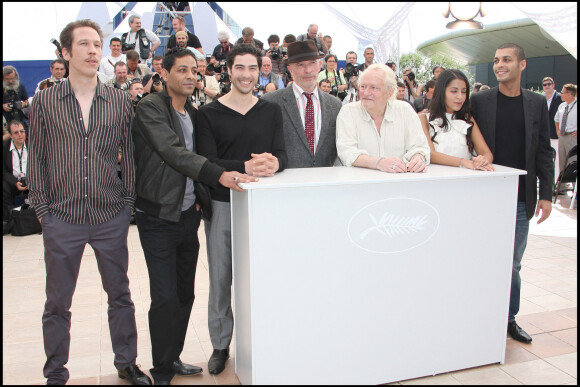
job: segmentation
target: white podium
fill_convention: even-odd
[[[379,384],[431,375],[504,361],[516,212],[518,176],[526,172],[496,165],[497,172],[472,171],[468,169],[431,165],[426,173],[393,174],[353,167],[290,169],[258,182],[243,185],[245,192],[231,191],[235,344],[235,367],[241,384]]]

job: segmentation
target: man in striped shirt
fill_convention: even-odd
[[[133,157],[133,145],[130,128],[133,111],[128,95],[123,91],[107,87],[98,81],[97,72],[102,53],[102,32],[95,22],[86,19],[69,23],[60,34],[63,57],[69,64],[69,78],[54,87],[42,91],[34,98],[30,115],[31,121],[29,132],[29,199],[42,225],[45,254],[47,299],[42,319],[45,350],[47,357],[43,372],[48,384],[65,384],[70,377],[66,365],[69,356],[71,316],[70,309],[85,245],[89,242],[95,253],[104,288],[108,296],[108,318],[112,344],[115,355],[114,363],[121,378],[127,378],[134,384],[151,384],[151,380],[135,364],[137,353],[137,333],[134,307],[129,290],[127,237],[130,215],[135,199],[135,171]],[[119,146],[122,150],[121,170],[122,180],[118,177],[116,169]]]

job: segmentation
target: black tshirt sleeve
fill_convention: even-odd
[[[193,48],[198,49],[202,47],[200,41],[197,36],[193,34],[189,34],[188,46]]]

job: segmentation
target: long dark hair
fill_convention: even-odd
[[[466,85],[466,99],[460,110],[454,113],[456,119],[461,119],[468,123],[470,126],[467,131],[466,140],[469,152],[473,155],[474,149],[474,145],[471,136],[473,125],[471,121],[472,117],[470,111],[469,88],[470,88],[468,79],[461,71],[453,69],[442,71],[442,73],[438,77],[433,97],[429,105],[429,121],[441,118],[443,122],[442,130],[445,132],[449,130],[449,123],[445,114],[446,112],[446,106],[445,101],[446,89],[451,81],[458,79],[464,81]],[[434,139],[437,134],[436,130],[432,138],[433,143],[437,143]]]

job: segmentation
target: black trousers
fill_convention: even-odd
[[[196,268],[200,246],[197,234],[201,218],[201,212],[196,210],[194,205],[189,210],[182,212],[179,222],[170,222],[139,211],[136,212],[136,222],[149,273],[151,302],[149,313],[149,325],[152,348],[153,367],[150,371],[155,381],[170,381],[174,375],[172,365],[182,352],[188,324],[194,300],[194,287]]]

